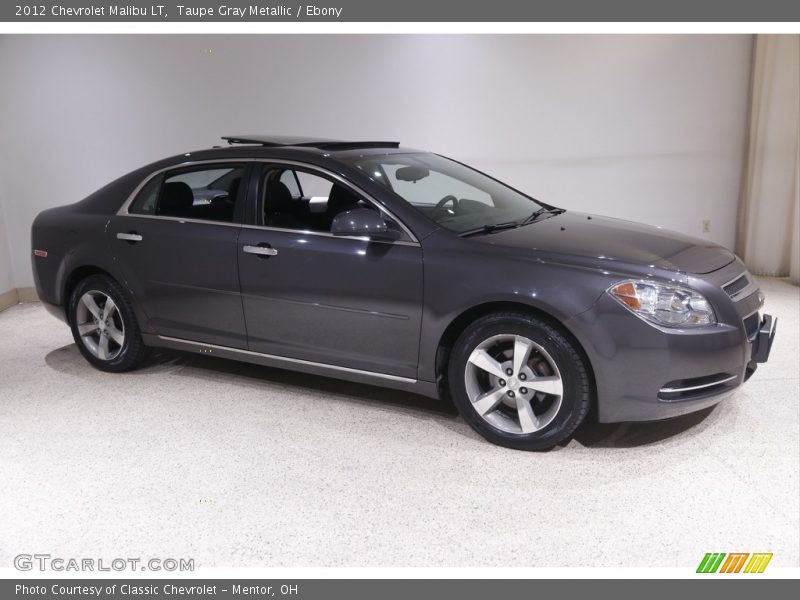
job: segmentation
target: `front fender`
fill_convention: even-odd
[[[541,312],[562,323],[589,309],[611,283],[621,278],[620,274],[590,268],[550,263],[504,252],[481,244],[480,251],[465,253],[463,244],[427,239],[425,248],[424,285],[424,311],[422,324],[418,378],[427,381],[434,381],[436,376],[436,357],[440,343],[448,327],[468,311],[486,305],[499,303],[512,304]],[[437,244],[436,248],[430,248],[429,243]]]

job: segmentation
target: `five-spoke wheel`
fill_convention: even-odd
[[[456,340],[449,359],[448,376],[450,394],[464,419],[479,433],[494,443],[521,449],[538,449],[551,447],[569,438],[588,413],[592,391],[590,377],[585,361],[569,336],[554,323],[524,313],[511,312],[486,315],[468,326]]]
[[[119,355],[124,345],[125,337],[125,329],[123,320],[118,308],[111,297],[104,293],[96,290],[92,290],[84,293],[81,297],[76,308],[76,325],[82,341],[86,348],[100,360],[112,360]]]
[[[538,431],[550,424],[560,408],[563,391],[562,379],[554,360],[546,350],[525,336],[508,334],[491,336],[479,344],[471,353],[465,371],[465,386],[474,410],[485,420],[499,429],[510,433],[525,434]]]
[[[69,306],[69,320],[74,338],[79,350],[88,361],[96,367],[104,371],[119,372],[128,370],[141,363],[147,353],[147,349],[144,345],[134,311],[125,289],[113,279],[103,274],[94,274],[79,282],[71,291]]]

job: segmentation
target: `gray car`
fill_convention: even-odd
[[[435,154],[402,148],[395,142],[355,142],[270,136],[227,137],[228,145],[172,157],[133,171],[75,204],[41,212],[32,227],[32,260],[38,294],[49,310],[69,324],[78,348],[92,366],[117,373],[139,366],[150,347],[164,347],[322,375],[452,399],[467,423],[491,442],[519,449],[545,449],[568,439],[593,410],[601,423],[665,419],[712,406],[731,394],[769,357],[776,320],[760,313],[765,298],[740,260],[723,247],[655,227],[560,209],[530,197],[464,164]]]

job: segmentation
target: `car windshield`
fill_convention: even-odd
[[[545,208],[542,204],[473,169],[450,159],[430,153],[410,153],[373,156],[360,156],[352,161],[353,165],[367,174],[371,179],[382,184],[441,226],[458,233],[489,231],[498,227],[521,225],[540,209]]]

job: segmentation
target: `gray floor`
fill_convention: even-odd
[[[126,375],[107,375],[83,362],[67,330],[36,304],[20,305],[0,314],[0,566],[7,567],[18,552],[44,552],[67,557],[194,557],[198,566],[695,566],[706,551],[775,552],[772,565],[799,565],[800,465],[798,389],[799,290],[780,280],[764,279],[768,310],[780,318],[772,358],[732,400],[699,415],[661,424],[585,426],[568,446],[546,453],[522,453],[494,447],[478,438],[448,407],[420,397],[207,358],[161,353],[144,369]]]

